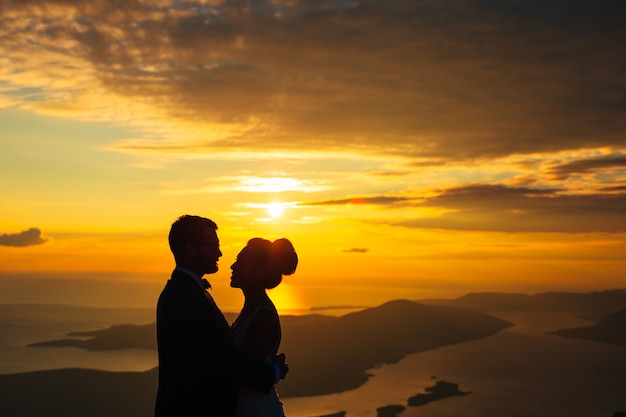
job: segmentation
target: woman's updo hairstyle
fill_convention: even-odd
[[[298,261],[298,257],[292,244],[287,238],[281,238],[272,242],[270,252],[270,265],[275,267],[282,275],[290,275],[294,273],[297,267]]]
[[[264,285],[266,289],[273,289],[281,283],[283,275],[292,275],[296,270],[298,262],[298,257],[292,244],[288,239],[284,238],[277,239],[273,242],[260,238],[254,238],[249,241],[247,246],[253,251],[258,262],[267,267],[268,272],[266,277]]]

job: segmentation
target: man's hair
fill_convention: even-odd
[[[172,225],[168,236],[169,246],[176,260],[189,243],[201,243],[203,236],[203,231],[208,228],[213,230],[217,230],[217,224],[213,221],[203,217],[192,215],[183,215],[176,220]]]

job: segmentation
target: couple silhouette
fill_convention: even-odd
[[[245,297],[244,306],[231,327],[208,291],[210,285],[202,276],[218,272],[217,262],[221,255],[216,222],[200,216],[183,215],[172,224],[169,235],[169,244],[177,265],[159,297],[157,305],[157,336],[159,372],[155,417],[213,416],[218,417],[285,417],[275,386],[288,372],[284,354],[277,354],[281,338],[281,331],[278,312],[265,290],[276,287],[282,281],[282,276],[294,273],[298,262],[298,257],[290,241],[286,239],[279,239],[273,242],[258,237],[249,240],[232,265],[231,287],[241,289]]]

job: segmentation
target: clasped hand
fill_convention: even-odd
[[[280,379],[285,379],[286,375],[289,370],[289,368],[286,362],[286,357],[284,353],[279,353],[274,359],[273,364],[279,367],[280,371]]]

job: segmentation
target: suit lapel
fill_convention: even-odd
[[[175,270],[172,275],[172,279],[179,282],[189,291],[195,294],[201,295],[202,302],[207,311],[207,314],[213,317],[218,330],[223,334],[224,341],[234,350],[235,348],[232,336],[232,331],[230,326],[219,308],[210,293],[200,287],[193,278],[184,272]]]
[[[224,335],[224,337],[228,344],[234,348],[234,344],[232,336],[232,331],[230,326],[225,318],[223,314],[208,291],[204,290],[204,294],[211,306],[211,309],[216,319],[216,322],[220,330]]]

